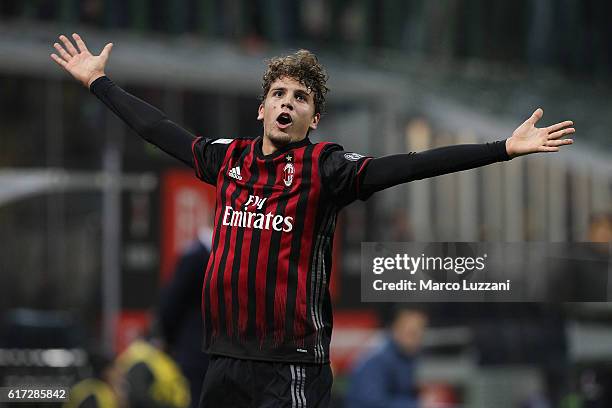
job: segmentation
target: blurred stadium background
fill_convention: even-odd
[[[348,150],[377,156],[453,144],[503,139],[538,106],[545,108],[544,125],[571,118],[577,129],[574,146],[558,154],[524,158],[508,163],[397,187],[346,208],[339,222],[333,287],[336,314],[332,356],[336,373],[334,406],[341,406],[346,374],[352,362],[379,341],[391,305],[360,303],[360,242],[365,241],[528,241],[581,242],[609,237],[612,206],[612,76],[612,3],[604,0],[571,1],[533,0],[508,1],[342,0],[163,1],[159,0],[0,0],[0,243],[0,371],[4,385],[24,376],[75,379],[87,367],[87,346],[97,342],[116,353],[148,325],[160,288],[170,275],[178,253],[194,238],[199,224],[209,215],[209,192],[180,164],[147,144],[48,58],[58,34],[79,32],[95,54],[108,42],[115,43],[107,74],[124,88],[165,111],[171,119],[196,133],[221,137],[260,134],[260,123],[255,119],[265,58],[304,47],[317,53],[330,74],[328,112],[311,139],[338,141]],[[453,388],[457,407],[518,407],[540,397],[572,404],[579,400],[612,407],[612,305],[605,303],[532,304],[430,304],[431,325],[427,334],[418,376],[422,384],[447,384]]]

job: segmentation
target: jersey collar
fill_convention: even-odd
[[[268,155],[264,155],[262,149],[262,143],[263,137],[259,136],[254,140],[255,146],[254,150],[256,155],[259,159],[268,160],[272,160],[277,157],[293,149],[301,147],[312,144],[308,137],[296,142],[290,143],[277,149],[274,153]]]

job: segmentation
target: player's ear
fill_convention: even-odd
[[[257,120],[263,120],[264,118],[264,107],[263,103],[259,105],[258,112]]]
[[[316,113],[313,117],[311,121],[311,123],[309,127],[314,130],[317,128],[320,118],[320,113]]]

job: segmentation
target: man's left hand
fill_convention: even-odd
[[[573,125],[573,121],[564,121],[545,128],[538,128],[534,126],[543,115],[543,110],[539,107],[527,120],[514,131],[511,137],[506,140],[506,148],[508,155],[512,158],[523,155],[542,152],[555,152],[559,151],[560,146],[568,145],[573,143],[573,139],[561,139],[561,137],[574,133],[575,129],[569,126]]]

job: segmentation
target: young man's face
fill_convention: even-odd
[[[392,335],[395,342],[406,354],[412,354],[418,351],[421,346],[427,323],[427,316],[422,312],[410,310],[400,311],[395,318],[392,327]]]
[[[264,135],[274,146],[280,146],[305,139],[308,129],[316,129],[320,118],[320,114],[315,114],[314,97],[313,93],[297,80],[289,77],[281,77],[273,82],[264,100],[258,110],[258,120],[263,120]]]

